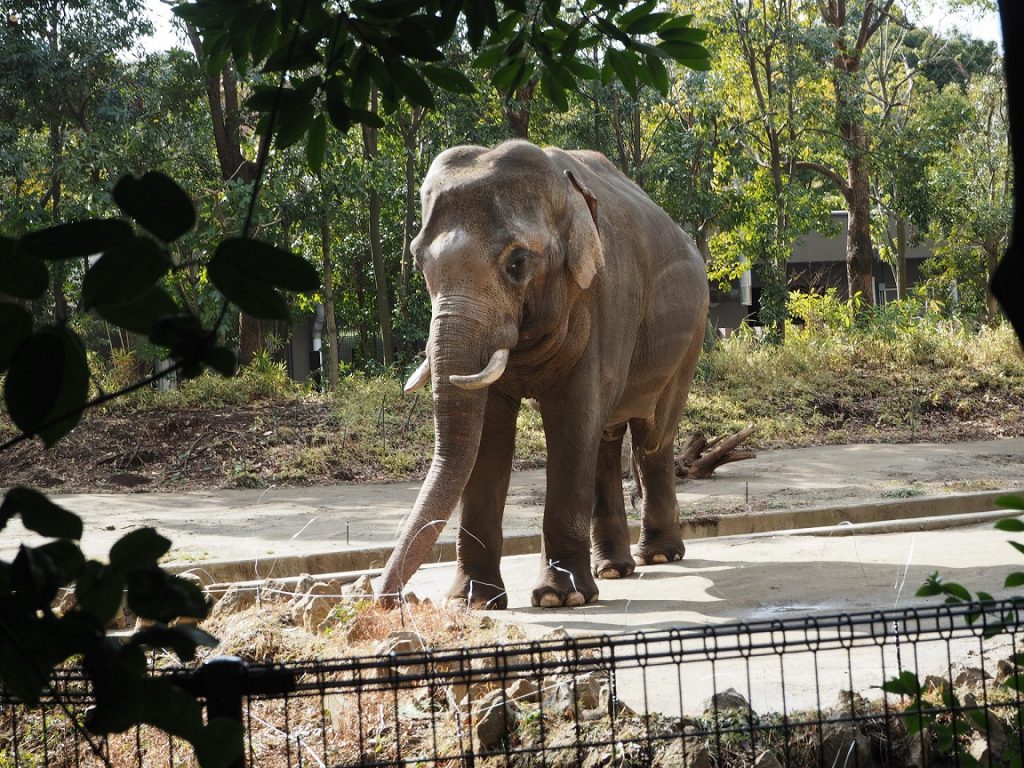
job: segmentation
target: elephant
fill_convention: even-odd
[[[456,506],[460,506],[456,577],[448,598],[474,607],[507,608],[507,597],[500,571],[503,512],[511,474],[518,412],[524,399],[534,400],[543,422],[547,455],[540,578],[531,596],[534,607],[580,606],[598,599],[597,578],[621,578],[631,575],[637,565],[674,561],[684,556],[675,490],[674,444],[703,342],[709,297],[704,261],[691,239],[667,214],[599,152],[541,148],[519,139],[493,147],[460,146],[445,150],[432,163],[421,187],[422,227],[410,246],[432,302],[426,360],[405,384],[409,393],[431,382],[435,425],[434,457],[416,501],[375,588],[379,601],[395,604],[408,580],[423,562]],[[642,494],[641,533],[633,555],[625,513],[621,457],[626,428],[630,432],[633,468]]]

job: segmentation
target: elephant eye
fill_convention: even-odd
[[[504,269],[507,276],[514,282],[520,282],[526,277],[528,253],[521,250],[517,250],[512,252],[506,261]]]

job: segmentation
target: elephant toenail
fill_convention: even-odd
[[[540,599],[540,607],[550,608],[551,607],[561,607],[562,605],[561,599],[556,594],[550,593],[545,593]]]
[[[565,604],[568,607],[576,607],[584,605],[586,601],[583,595],[578,592],[571,592],[567,598]]]
[[[683,557],[683,555],[678,553],[673,556],[673,561],[681,561]]]
[[[656,564],[660,564],[667,563],[668,559],[666,555],[662,554],[656,554],[651,557],[651,563]]]
[[[640,566],[647,565],[647,561],[644,557],[639,555],[635,555],[634,558],[636,564]]]
[[[619,570],[615,568],[605,568],[599,572],[598,577],[602,579],[617,579],[621,578],[621,574]]]

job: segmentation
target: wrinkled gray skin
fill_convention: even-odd
[[[433,302],[426,363],[407,383],[407,390],[432,382],[435,419],[435,454],[417,500],[376,588],[380,599],[392,603],[428,554],[455,507],[460,504],[457,576],[449,596],[477,607],[504,608],[508,603],[499,569],[503,538],[501,524],[512,464],[517,413],[524,398],[535,398],[543,419],[548,451],[541,573],[531,600],[535,606],[579,606],[599,596],[595,577],[618,578],[632,574],[637,564],[668,562],[683,557],[675,489],[673,443],[701,348],[708,302],[706,268],[690,237],[600,153],[541,148],[516,140],[491,149],[467,146],[445,150],[433,163],[421,189],[423,226],[411,246]],[[630,550],[623,498],[620,455],[627,424],[631,433],[634,470],[642,489],[642,534],[633,554]],[[511,351],[503,369],[500,350]]]

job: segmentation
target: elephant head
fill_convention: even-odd
[[[568,310],[591,286],[605,264],[594,197],[580,179],[548,152],[526,142],[509,142],[496,148],[458,147],[443,152],[432,164],[421,188],[422,227],[412,244],[417,269],[422,273],[433,305],[426,360],[405,384],[407,393],[432,382],[436,441],[431,466],[378,586],[378,595],[386,602],[393,600],[425,559],[458,502],[473,469],[481,438],[489,386],[504,387],[512,397],[525,397],[530,383],[516,375],[516,357],[544,347],[546,354],[572,353],[573,343],[565,344]]]

